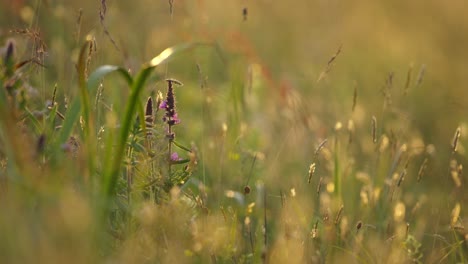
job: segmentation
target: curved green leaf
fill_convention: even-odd
[[[78,98],[74,99],[71,105],[68,109],[65,115],[64,121],[60,130],[60,132],[56,142],[56,147],[59,146],[67,141],[72,132],[72,130],[75,124],[78,119],[81,109],[81,105],[80,100],[81,99]]]
[[[87,83],[88,91],[93,92],[97,88],[101,80],[107,75],[114,72],[118,72],[126,81],[128,85],[132,84],[133,80],[131,76],[128,72],[128,71],[121,67],[113,65],[105,65],[98,67],[89,77]]]

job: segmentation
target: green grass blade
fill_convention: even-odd
[[[76,98],[68,109],[65,115],[64,121],[61,128],[59,135],[55,143],[59,145],[59,146],[67,141],[72,132],[73,128],[79,117],[79,116],[81,109],[81,104],[79,98]]]
[[[144,68],[138,75],[133,83],[129,100],[124,114],[124,118],[121,124],[120,132],[113,161],[110,166],[106,166],[106,170],[104,174],[104,192],[108,197],[113,196],[118,177],[118,173],[120,169],[123,157],[127,139],[130,132],[134,114],[137,106],[140,92],[143,90],[144,84],[154,68],[154,66],[149,66],[151,67]]]
[[[37,134],[43,132],[42,126],[38,119],[37,119],[31,111],[27,108],[25,108],[24,111],[24,117],[27,118],[32,125],[33,131]]]
[[[173,141],[173,144],[181,149],[182,149],[188,152],[192,152],[193,151],[188,148],[180,144],[176,141]]]

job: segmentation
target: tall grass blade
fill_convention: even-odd
[[[80,96],[82,108],[82,113],[83,119],[85,123],[84,139],[86,140],[91,130],[90,127],[90,119],[89,115],[90,109],[90,103],[89,94],[86,85],[86,81],[87,75],[86,77],[87,67],[87,56],[88,52],[87,51],[90,47],[90,41],[87,41],[81,48],[77,65],[76,65],[78,73],[78,80],[79,84]]]

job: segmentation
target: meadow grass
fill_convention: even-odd
[[[457,3],[442,5],[432,0],[423,13],[417,4],[398,1],[399,6],[362,0],[354,5],[298,1],[292,7],[286,3],[242,3],[211,1],[181,1],[143,2],[135,6],[125,3],[75,1],[65,4],[41,1],[1,3],[0,20],[0,141],[0,229],[0,263],[416,263],[463,263],[468,261],[468,244],[465,181],[467,122],[463,70],[466,65],[459,44],[468,42],[453,31],[454,24],[465,29],[468,24],[453,14],[463,13]],[[429,12],[450,20],[437,24],[426,17]],[[426,23],[431,23],[433,31],[417,31]],[[332,20],[330,14],[342,16],[343,22]],[[412,44],[422,40],[432,49]],[[396,21],[411,22],[405,28]],[[374,22],[382,31],[369,27]]]

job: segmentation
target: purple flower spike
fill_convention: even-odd
[[[163,100],[159,106],[160,109],[166,109],[167,105],[167,101],[165,100]]]
[[[177,113],[176,112],[172,118],[172,121],[174,121],[174,124],[179,124],[181,121],[179,118]]]

